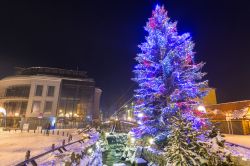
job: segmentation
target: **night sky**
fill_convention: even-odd
[[[0,76],[2,77],[13,73],[15,67],[45,66],[72,69],[86,70],[89,76],[95,79],[96,85],[103,90],[102,108],[108,110],[112,105],[117,104],[120,97],[124,100],[129,98],[134,87],[134,83],[130,80],[133,75],[132,70],[135,63],[134,58],[139,51],[137,45],[144,41],[144,37],[146,33],[143,28],[151,14],[152,9],[158,4],[164,4],[167,9],[172,20],[178,21],[178,29],[180,33],[190,32],[196,45],[196,61],[203,61],[207,63],[203,71],[208,73],[207,77],[211,86],[217,88],[217,96],[219,102],[223,102],[247,99],[250,99],[250,4],[246,1],[240,0],[236,1],[202,0],[168,0],[164,1],[142,0],[105,0],[96,1],[92,0],[70,1],[47,1],[43,0],[27,1],[13,1],[8,0],[0,2]]]

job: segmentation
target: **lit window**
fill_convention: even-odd
[[[52,102],[50,101],[46,101],[45,103],[44,112],[51,112],[52,110]]]
[[[31,112],[38,113],[40,112],[41,106],[41,101],[33,101],[32,108]]]
[[[43,88],[43,86],[41,85],[37,85],[36,87],[35,96],[42,96]]]
[[[49,86],[48,85],[47,96],[53,97],[54,96],[54,92],[55,88],[54,86]]]

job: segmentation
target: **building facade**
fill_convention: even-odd
[[[213,122],[217,124],[220,129],[221,132],[227,134],[233,134],[246,135],[250,134],[250,100],[245,100],[243,101],[239,101],[210,105],[206,106],[207,113],[207,117]]]
[[[82,127],[88,123],[92,123],[94,118],[98,120],[100,115],[99,112],[99,105],[101,93],[101,90],[95,87],[95,83],[93,79],[87,77],[86,72],[44,67],[32,67],[30,68],[24,68],[18,70],[16,74],[17,75],[6,77],[0,80],[0,106],[6,110],[7,121],[6,125],[9,127],[22,127],[23,124],[29,124],[29,129],[34,129],[38,126],[45,128],[49,125],[52,127],[63,128]],[[3,115],[1,119],[3,125],[4,118]]]

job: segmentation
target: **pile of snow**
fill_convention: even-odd
[[[37,160],[37,163],[39,163],[39,165],[61,165],[68,164],[72,162],[72,152],[74,152],[74,155],[79,157],[76,159],[82,166],[88,165],[91,161],[91,165],[95,165],[97,166],[101,164],[102,162],[102,155],[101,150],[99,146],[95,146],[95,150],[89,154],[88,155],[87,150],[88,148],[92,148],[92,146],[94,146],[99,139],[99,134],[94,130],[92,130],[87,134],[91,137],[89,138],[84,139],[84,143],[76,143],[66,147],[67,151],[68,152],[61,153],[57,151],[56,151]],[[80,157],[81,155],[82,157],[81,159]]]
[[[227,149],[231,152],[232,156],[242,157],[240,158],[245,161],[247,160],[250,160],[250,149],[249,149],[239,146],[228,143],[225,143]]]
[[[225,139],[227,143],[225,144],[227,149],[231,152],[232,156],[238,156],[242,158],[242,160],[250,160],[250,135],[233,135],[225,134]]]

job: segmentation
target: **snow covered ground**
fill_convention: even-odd
[[[66,147],[67,151],[68,152],[60,153],[57,151],[56,151],[37,160],[37,162],[40,166],[57,165],[65,165],[66,161],[70,161],[71,153],[74,152],[76,153],[74,154],[81,154],[81,151],[86,151],[84,150],[97,142],[99,138],[99,134],[95,133],[91,139],[85,139],[83,144],[77,143],[71,145]],[[95,162],[100,163],[101,159],[101,155],[100,154],[98,154],[102,152],[97,152],[97,153],[93,153],[90,155],[85,155],[83,159],[81,161],[81,165],[83,166],[88,165],[88,163],[96,158],[100,158]],[[94,164],[97,166],[100,164]]]
[[[51,135],[47,136],[39,133],[16,132],[16,133],[12,131],[13,132],[0,132],[0,158],[1,164],[3,164],[7,166],[13,165],[24,160],[26,151],[29,150],[31,151],[31,157],[46,151],[50,149],[53,143],[54,143],[56,147],[57,145],[61,145],[64,138],[67,141],[66,133],[64,136],[60,135]],[[66,132],[72,133],[73,131],[74,130],[69,130]],[[73,136],[73,140],[78,138]]]
[[[245,147],[250,148],[250,135],[233,135],[225,134],[224,133],[226,142],[237,144]]]
[[[229,149],[233,156],[237,156],[242,158],[242,160],[250,160],[250,135],[233,135],[225,134],[225,139],[227,143],[226,144],[226,148]],[[235,144],[237,145],[234,145]],[[240,146],[237,146],[238,145]]]

